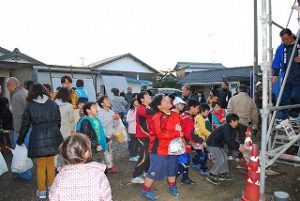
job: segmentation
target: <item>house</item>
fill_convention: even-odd
[[[8,50],[1,47],[0,48],[0,85],[2,86],[3,92],[3,96],[9,97],[8,91],[7,90],[5,86],[5,83],[8,77],[15,77],[19,79],[21,83],[23,83],[27,80],[33,80],[34,71],[33,66],[36,65],[45,65],[45,64],[25,54],[20,52],[19,48],[15,48],[12,52]]]
[[[44,84],[50,84],[54,90],[60,85],[60,78],[64,75],[70,75],[73,79],[73,85],[75,85],[77,79],[83,79],[85,82],[85,86],[91,96],[91,100],[96,100],[96,92],[100,92],[109,96],[111,96],[111,88],[115,87],[120,89],[120,91],[126,92],[128,86],[132,87],[134,92],[140,92],[141,89],[152,85],[152,81],[157,73],[160,73],[155,69],[130,53],[120,55],[108,58],[84,67],[52,65],[48,65],[20,52],[17,48],[12,52],[4,48],[0,48],[0,83],[3,89],[4,95],[8,97],[9,95],[4,86],[7,78],[12,76],[18,78],[21,83],[23,83],[27,80],[30,80]]]
[[[146,86],[151,85],[154,79],[156,74],[160,73],[159,71],[144,62],[135,56],[130,53],[119,55],[102,60],[89,65],[87,66],[92,69],[92,72],[96,72],[97,78],[97,84],[96,88],[102,93],[111,96],[111,88],[115,87],[122,91],[126,92],[127,87],[131,86],[134,93],[140,92],[142,88]]]
[[[241,84],[242,83],[248,85],[250,85],[250,78],[252,73],[253,67],[251,66],[245,66],[243,67],[225,68],[210,70],[202,71],[198,71],[189,73],[186,77],[180,80],[179,82],[184,85],[191,85],[194,91],[200,90],[205,92],[206,97],[212,85],[219,86],[220,86],[223,81],[227,81],[229,83],[229,87],[234,94],[235,87]]]
[[[194,72],[200,71],[215,70],[227,68],[220,63],[212,63],[186,62],[177,62],[176,66],[174,68],[175,73],[176,71],[176,76],[179,78],[183,78],[187,76],[189,73]]]

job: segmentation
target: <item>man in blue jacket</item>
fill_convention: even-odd
[[[298,42],[295,54],[292,55],[293,46],[296,41],[296,36],[292,33],[290,29],[283,29],[280,33],[280,35],[282,42],[277,49],[275,55],[272,66],[273,72],[273,81],[272,79],[273,84],[277,84],[279,74],[285,75],[291,56],[293,58],[292,63],[283,92],[281,100],[280,105],[299,104],[300,102],[300,97],[299,93],[300,89],[300,44],[298,40]],[[278,113],[277,118],[282,120],[290,118],[297,118],[299,109],[296,108],[289,111],[287,110],[282,110]]]

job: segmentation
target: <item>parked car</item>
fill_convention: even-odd
[[[162,94],[167,95],[174,94],[172,95],[181,97],[182,95],[182,91],[178,89],[172,88],[150,88],[146,90],[149,94],[150,96],[154,96],[158,94]]]

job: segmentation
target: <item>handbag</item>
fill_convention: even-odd
[[[20,146],[18,145],[15,146],[17,147],[13,150],[12,148],[11,150],[13,154],[12,164],[11,167],[11,171],[17,173],[21,173],[25,172],[33,167],[33,163],[31,159],[27,157],[27,153],[28,153],[26,146],[24,144]]]

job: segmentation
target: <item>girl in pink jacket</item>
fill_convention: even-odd
[[[90,162],[92,153],[91,148],[91,143],[89,139],[85,135],[81,134],[75,134],[66,138],[64,142],[61,146],[60,151],[65,160],[66,164],[56,177],[50,191],[49,197],[50,201],[112,201],[112,198],[110,185],[106,176],[104,173],[106,166],[102,164],[95,162]]]
[[[136,136],[136,116],[137,114],[136,109],[139,105],[137,99],[133,99],[130,104],[130,108],[126,116],[126,120],[128,123],[128,131],[130,139],[129,146],[130,155],[130,159],[129,160],[133,162],[137,162],[139,158],[138,153],[138,145]]]

